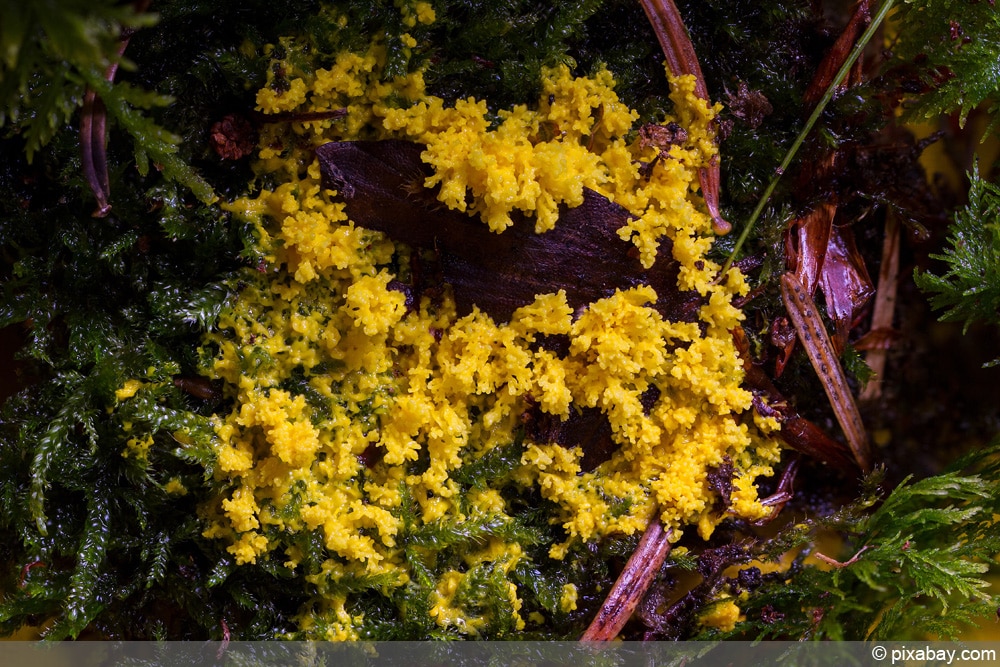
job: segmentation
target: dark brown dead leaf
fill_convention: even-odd
[[[634,246],[616,234],[627,223],[629,212],[593,191],[585,190],[583,204],[574,208],[561,207],[556,228],[542,234],[535,234],[533,221],[515,212],[513,225],[501,234],[492,233],[484,223],[462,212],[449,209],[436,200],[436,191],[422,187],[431,170],[421,160],[422,145],[403,141],[333,142],[316,149],[326,186],[337,190],[350,219],[360,226],[386,233],[391,238],[417,248],[434,251],[440,281],[451,286],[460,316],[477,307],[498,322],[508,321],[513,311],[534,301],[535,296],[565,290],[568,304],[575,310],[618,291],[647,283],[655,289],[659,298],[652,306],[671,321],[695,321],[701,301],[695,292],[681,293],[676,288],[678,266],[670,254],[670,242],[662,242],[658,261],[648,271],[641,266]],[[414,286],[417,292],[441,285],[426,284]],[[433,282],[434,271],[421,271]]]
[[[618,448],[618,444],[614,442],[610,424],[599,408],[586,408],[572,411],[567,419],[563,420],[556,416],[542,412],[537,405],[532,405],[530,410],[522,416],[526,437],[535,442],[555,442],[568,449],[580,447],[583,455],[580,461],[581,471],[591,471],[610,458]]]

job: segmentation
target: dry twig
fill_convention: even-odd
[[[813,301],[793,272],[782,274],[781,291],[786,308],[812,364],[820,379],[857,462],[863,471],[871,470],[871,455],[866,433],[856,404],[833,348],[832,343]]]
[[[80,123],[81,166],[85,177],[97,201],[97,207],[91,216],[102,218],[107,216],[111,209],[110,200],[110,187],[106,148],[107,136],[107,117],[105,105],[95,91],[88,86],[85,91]],[[133,33],[129,31],[121,35],[117,56],[107,67],[104,78],[109,82],[114,82],[118,67]],[[150,4],[149,0],[137,0],[134,4],[136,13],[144,12]]]
[[[655,579],[671,548],[669,540],[672,531],[664,529],[659,519],[652,519],[638,545],[591,624],[582,636],[580,641],[610,641],[616,638],[636,609]]]
[[[701,68],[685,25],[673,0],[639,0],[664,52],[667,67],[672,76],[693,75],[696,81],[695,94],[700,98],[710,103],[707,87]],[[719,199],[721,178],[718,156],[712,159],[709,166],[698,171],[702,194],[716,233],[721,235],[729,233],[732,225],[722,217],[719,208]]]
[[[860,401],[874,401],[881,397],[882,386],[886,365],[888,344],[891,337],[898,283],[901,226],[898,219],[890,212],[887,216],[881,263],[870,331],[868,336],[876,335],[864,360],[875,374],[875,378],[867,384],[859,396]]]
[[[836,569],[840,569],[848,566],[856,562],[863,553],[870,548],[870,545],[865,545],[848,560],[842,562],[818,552],[813,554],[814,557]]]

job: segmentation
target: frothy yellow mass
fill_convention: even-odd
[[[298,73],[282,89],[264,88],[257,97],[262,112],[348,109],[346,118],[266,127],[257,167],[276,185],[230,207],[257,224],[270,267],[253,278],[207,340],[207,374],[223,380],[234,409],[216,417],[216,476],[228,482],[229,493],[207,510],[208,535],[226,540],[237,564],[272,556],[294,570],[308,558],[295,535],[316,535],[323,566],[309,575],[317,597],[298,618],[305,637],[353,638],[362,619],[349,612],[350,582],[373,576],[387,592],[413,582],[412,554],[400,542],[422,528],[506,520],[513,497],[534,493],[544,499],[563,537],[549,549],[550,558],[563,559],[574,546],[615,533],[634,534],[656,516],[678,537],[691,526],[706,537],[720,521],[734,514],[752,520],[767,513],[757,500],[754,478],[770,475],[779,447],[767,433],[775,424],[753,422],[739,357],[728,332],[742,319],[731,298],[748,290],[737,269],[716,282],[719,266],[708,258],[712,226],[698,194],[697,169],[714,155],[710,123],[715,110],[694,96],[690,79],[671,79],[677,117],[690,139],[664,150],[634,141],[638,115],[618,100],[610,71],[575,78],[565,66],[546,71],[537,104],[499,111],[499,123],[490,123],[485,102],[469,98],[450,105],[424,93],[421,72],[385,81],[385,49],[377,44],[365,53],[342,53],[330,68]],[[627,208],[634,216],[619,235],[634,243],[645,265],[652,265],[662,239],[669,239],[681,269],[678,284],[659,289],[696,290],[703,298],[697,322],[669,322],[651,307],[658,295],[649,285],[618,292],[574,314],[562,293],[542,294],[501,323],[478,311],[459,318],[450,300],[425,298],[410,312],[390,283],[404,264],[390,239],[354,225],[333,191],[324,189],[312,148],[332,140],[392,137],[422,142],[434,174],[426,180],[444,206],[465,211],[502,234],[515,210],[533,217],[539,234],[559,223],[558,205],[577,206],[588,187]],[[472,572],[509,572],[523,557],[520,546],[500,534],[467,554],[464,566],[438,574],[428,608],[436,624],[475,635],[489,619],[459,603]],[[532,404],[561,420],[582,408],[599,408],[608,418],[617,450],[593,471],[581,470],[582,450],[525,437],[521,417]],[[486,456],[514,445],[521,453],[511,473],[473,483],[463,473]],[[719,511],[707,475],[728,457],[737,471],[730,509]],[[558,354],[535,344],[541,335],[568,336],[569,350]],[[434,20],[428,4],[418,2],[407,16],[414,23]],[[516,617],[520,605],[517,586],[510,582],[506,595]],[[576,588],[564,588],[561,605],[576,608]],[[658,397],[650,407],[640,400],[653,387]]]

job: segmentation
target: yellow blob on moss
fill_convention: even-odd
[[[179,478],[175,477],[169,480],[163,487],[166,492],[173,495],[183,496],[187,494],[188,492],[187,488]]]
[[[699,616],[699,622],[702,626],[714,628],[724,632],[732,631],[738,622],[745,620],[739,607],[733,599],[726,599],[712,605],[706,612]]]
[[[148,462],[149,452],[154,442],[152,435],[147,435],[143,437],[134,437],[127,440],[126,445],[126,449],[122,452],[122,456],[126,458],[134,458],[142,463]]]
[[[636,534],[657,516],[677,539],[691,526],[706,536],[726,517],[757,519],[768,513],[758,500],[754,480],[770,474],[779,454],[772,423],[754,418],[740,360],[729,333],[743,318],[731,300],[749,290],[738,269],[716,281],[719,265],[707,258],[712,226],[698,193],[697,170],[714,157],[713,109],[694,95],[691,78],[670,79],[677,117],[690,139],[665,151],[631,140],[638,116],[618,99],[610,71],[577,78],[564,66],[545,71],[538,104],[500,111],[498,124],[490,124],[483,101],[459,100],[452,105],[424,93],[421,72],[384,81],[385,47],[377,43],[365,53],[341,53],[327,69],[295,73],[280,93],[268,86],[256,98],[262,113],[347,108],[347,119],[265,128],[257,168],[279,185],[228,207],[256,224],[270,270],[255,275],[204,342],[212,357],[205,374],[221,380],[234,408],[216,417],[216,475],[230,490],[204,511],[210,537],[228,540],[237,563],[250,563],[272,553],[290,568],[302,567],[304,552],[293,537],[306,533],[319,536],[327,561],[308,577],[317,597],[298,617],[302,634],[314,638],[353,638],[362,619],[347,612],[350,595],[340,583],[376,576],[385,593],[413,581],[412,551],[404,553],[400,537],[420,530],[507,521],[511,494],[537,493],[547,501],[564,539],[550,546],[549,557],[563,559],[575,546],[613,534]],[[408,312],[403,295],[389,287],[401,262],[393,241],[350,222],[334,192],[324,189],[312,148],[330,140],[404,138],[424,143],[422,159],[434,169],[424,186],[436,188],[441,205],[464,211],[503,234],[516,210],[533,218],[539,234],[559,224],[558,207],[581,204],[584,188],[592,188],[633,213],[620,235],[634,243],[645,266],[652,264],[663,239],[669,239],[681,271],[677,285],[659,289],[695,290],[703,299],[696,322],[670,322],[650,306],[659,296],[650,285],[619,291],[574,313],[562,293],[540,294],[502,323],[477,310],[459,319],[449,298],[424,299]],[[509,573],[524,556],[516,540],[496,537],[434,580],[429,613],[436,626],[475,636],[492,621],[472,600],[472,571]],[[581,470],[582,450],[524,437],[520,418],[532,405],[560,420],[585,407],[606,414],[618,449],[594,470]],[[468,485],[461,473],[488,453],[520,445],[519,465],[496,485]],[[731,505],[720,513],[708,474],[728,459],[737,471]],[[419,2],[403,12],[414,25],[434,20],[430,4]],[[510,579],[501,592],[521,628],[519,589]],[[536,344],[542,336],[557,334],[569,339],[566,351],[558,354]],[[576,587],[567,586],[558,602],[565,613],[576,608]],[[715,606],[717,628],[739,608]]]
[[[575,584],[565,584],[562,589],[562,593],[560,599],[560,610],[566,613],[573,611],[577,609],[578,590]]]
[[[130,379],[123,384],[123,386],[116,390],[115,394],[117,401],[123,401],[133,397],[143,385],[144,383],[138,380]]]

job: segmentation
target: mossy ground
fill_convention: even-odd
[[[156,2],[159,21],[133,34],[118,80],[135,88],[105,88],[112,116],[109,149],[113,214],[91,220],[94,201],[82,176],[76,114],[86,80],[99,83],[125,17],[114,3],[96,3],[90,14],[67,2],[64,15],[87,20],[43,23],[19,2],[2,5],[3,18],[24,17],[26,42],[18,65],[5,40],[0,217],[3,288],[0,323],[18,353],[16,395],[4,402],[0,427],[2,608],[0,630],[12,633],[25,624],[45,624],[50,637],[263,639],[294,633],[312,594],[292,585],[287,570],[272,563],[237,566],[224,541],[204,538],[198,510],[218,492],[211,417],[233,407],[217,386],[198,379],[202,335],[266,263],[254,229],[207,199],[231,200],[252,188],[274,189],[279,183],[244,160],[222,160],[211,145],[212,125],[230,113],[245,116],[254,132],[269,132],[254,113],[256,90],[290,81],[274,64],[282,35],[312,35],[290,58],[332,58],[340,49],[362,51],[375,31],[387,35],[386,72],[401,75],[427,64],[426,89],[449,103],[471,95],[487,101],[487,118],[540,95],[543,68],[566,64],[579,74],[614,71],[619,98],[644,119],[660,121],[674,111],[655,38],[636,3],[436,3],[437,22],[412,24],[393,3],[337,2],[338,12],[321,11],[320,3],[198,2]],[[979,364],[999,356],[993,330],[938,324],[909,279],[911,267],[935,267],[926,257],[942,248],[950,213],[965,195],[905,169],[916,161],[905,150],[845,173],[856,240],[873,276],[877,271],[886,209],[916,221],[904,239],[897,326],[903,334],[892,346],[882,401],[866,415],[872,431],[883,431],[879,455],[889,470],[887,488],[907,474],[936,474],[962,451],[980,446],[998,430],[996,384]],[[842,22],[835,12],[821,18],[808,2],[757,3],[752,7],[693,2],[680,4],[714,98],[726,106],[720,117],[724,210],[730,221],[745,219],[806,114],[801,95]],[[531,527],[482,524],[475,536],[451,526],[414,532],[413,563],[427,555],[421,541],[448,545],[435,568],[465,567],[462,554],[485,534],[519,530],[528,556],[509,571],[482,562],[462,594],[487,617],[512,619],[508,582],[513,578],[549,616],[525,637],[577,637],[595,611],[637,537],[608,537],[575,552],[572,568],[543,568],[550,546],[565,538],[543,527],[544,499],[532,494],[507,500]],[[752,291],[745,324],[760,359],[773,363],[766,327],[782,310],[775,279],[784,268],[782,237],[786,222],[834,185],[800,189],[788,178],[745,249]],[[890,69],[832,106],[806,154],[834,144],[847,155],[862,156],[891,117],[881,101],[927,82],[906,66]],[[367,614],[375,638],[451,637],[427,620],[432,592],[445,601],[459,592],[417,571],[415,589],[364,599],[344,614]],[[828,515],[857,494],[855,482],[806,463],[788,514]],[[755,531],[744,525],[722,526],[708,544],[690,534],[660,583],[665,591],[679,567],[696,568],[714,578],[719,561],[741,558],[730,543]],[[728,587],[695,590],[688,606],[646,609],[626,633],[636,639],[651,629],[663,636],[693,636],[699,607]],[[804,358],[795,358],[778,383],[804,414],[832,432],[836,429],[820,387]],[[787,606],[798,610],[816,587],[838,586],[860,599],[868,590],[846,575],[834,581],[807,568]],[[502,448],[481,461],[483,479],[508,476],[521,457]],[[818,629],[789,615],[786,632],[836,637],[844,628],[833,623]],[[305,540],[301,558],[321,568],[323,544]],[[144,388],[119,404],[116,393],[137,378]],[[714,246],[712,260],[723,261],[733,241],[724,237]],[[953,124],[946,124],[948,146],[968,146]],[[864,521],[848,516],[834,526],[848,533]],[[569,584],[577,586],[576,609],[563,601]],[[437,47],[413,49],[404,34]],[[754,105],[755,92],[767,99],[772,111]],[[139,93],[143,89],[174,97],[172,102]],[[859,187],[867,180],[881,184],[878,193]],[[331,609],[312,608],[317,617],[330,618]],[[969,481],[967,499],[983,490]],[[516,626],[499,624],[496,632],[516,632]],[[33,94],[16,91],[22,79]]]

